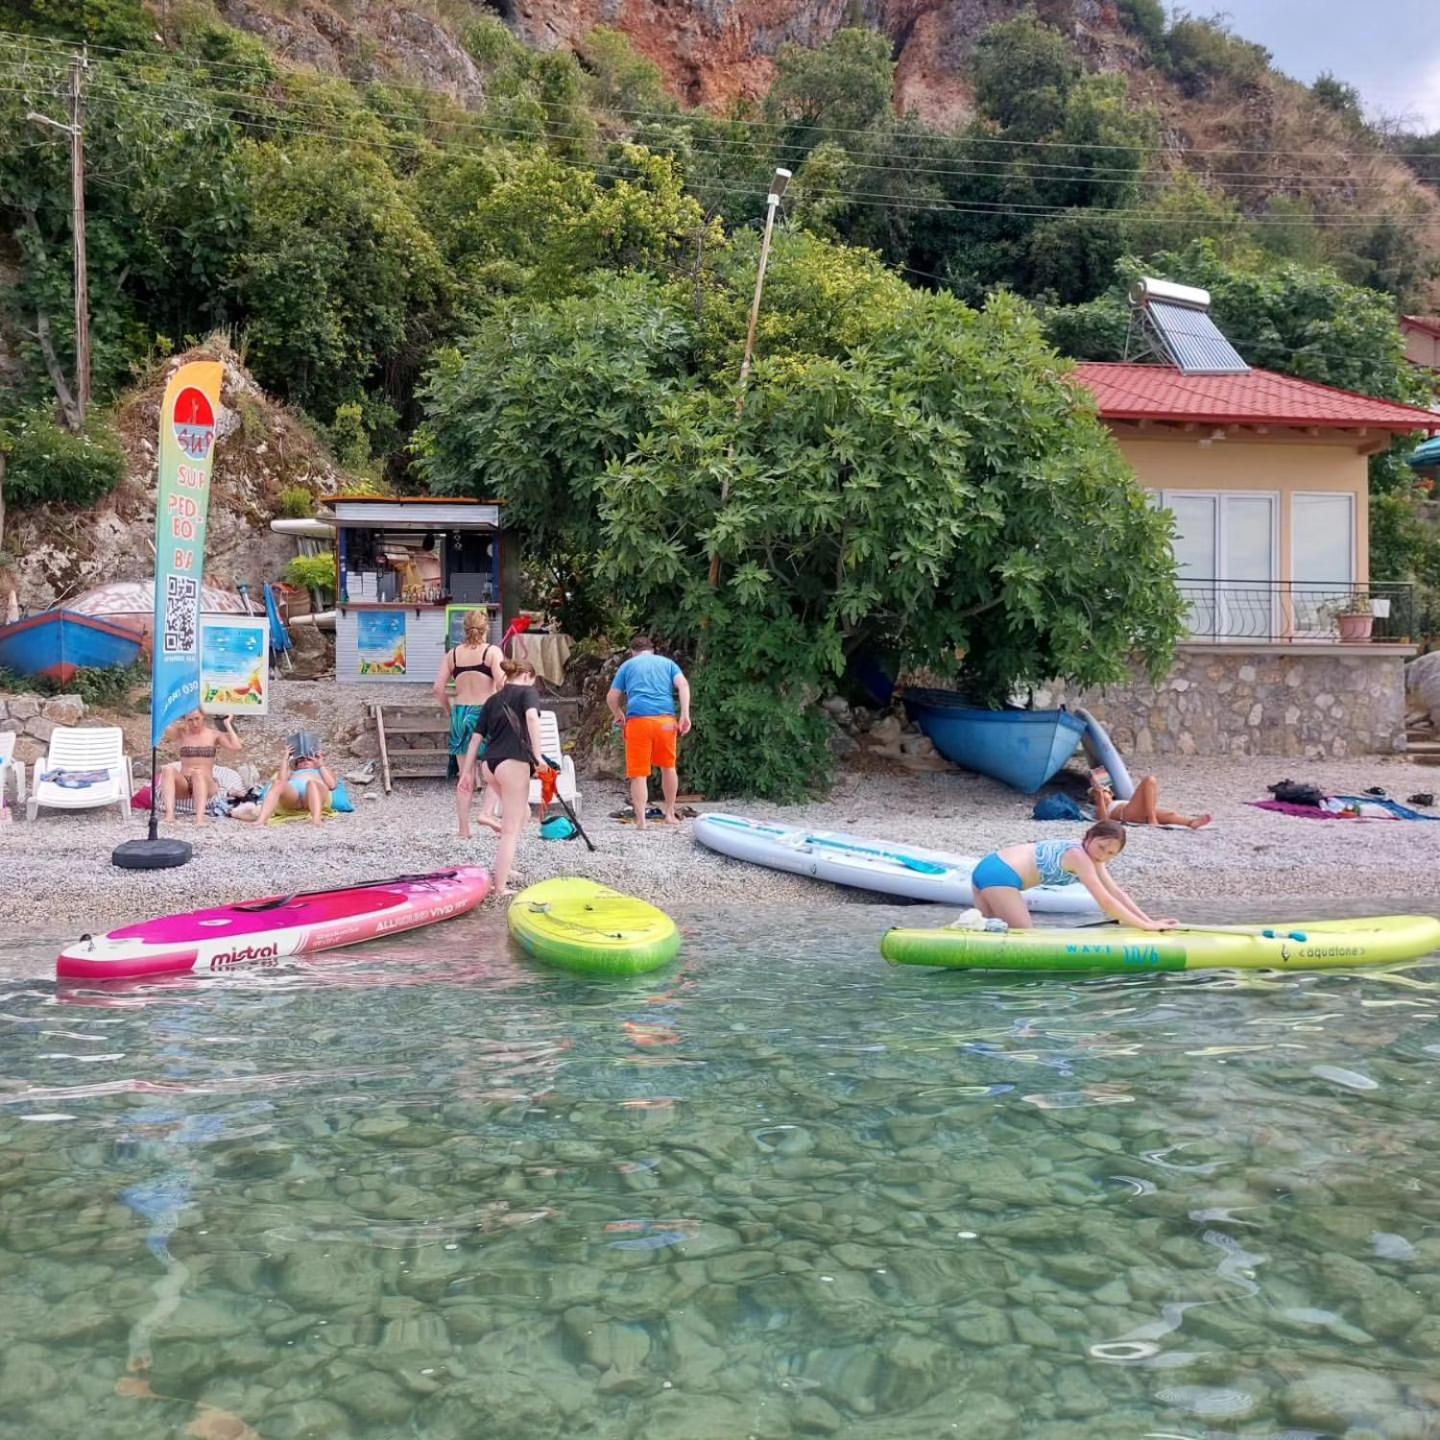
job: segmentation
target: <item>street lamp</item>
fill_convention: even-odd
[[[766,201],[766,213],[754,292],[750,310],[745,345],[740,372],[736,408],[737,417],[743,412],[746,388],[752,363],[763,287],[776,214],[781,200],[792,174],[788,169],[776,167]],[[718,555],[711,555],[707,582],[712,590],[718,587],[720,575],[720,561]],[[728,501],[728,477],[722,480],[720,503],[722,510]]]
[[[740,374],[741,391],[737,401],[737,414],[743,409],[745,388],[752,363],[760,305],[776,213],[792,174],[788,169],[776,168],[766,200],[766,214],[756,280]]]

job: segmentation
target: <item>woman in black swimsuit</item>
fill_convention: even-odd
[[[232,717],[226,716],[221,719],[221,729],[211,728],[203,712],[196,710],[183,718],[178,724],[179,762],[164,766],[157,777],[166,822],[174,822],[177,799],[189,798],[193,801],[196,826],[205,824],[206,806],[219,789],[213,772],[219,748],[234,753],[243,752],[243,745],[234,731]]]
[[[481,743],[485,744],[483,772],[487,788],[486,810],[498,804],[502,818],[497,822],[482,813],[479,821],[500,832],[494,865],[494,881],[497,895],[510,895],[509,880],[520,833],[529,812],[530,783],[540,757],[539,698],[534,686],[534,673],[528,661],[508,659],[501,664],[505,682],[483,706],[477,729],[467,748],[462,767],[462,785],[467,774],[473,780]]]
[[[474,610],[465,613],[464,641],[445,655],[433,689],[437,700],[449,715],[449,775],[458,779],[456,801],[459,837],[470,839],[470,814],[474,779],[467,787],[460,761],[474,735],[483,704],[505,683],[501,670],[503,652],[488,640],[488,611]],[[494,829],[491,802],[488,793],[482,804],[480,820]],[[453,677],[454,683],[453,699],[448,687]]]

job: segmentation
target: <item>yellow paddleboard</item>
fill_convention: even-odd
[[[1185,927],[1161,933],[1106,926],[1083,930],[1039,929],[995,933],[948,929],[891,929],[882,939],[881,952],[892,963],[965,969],[1052,972],[1128,973],[1216,968],[1258,968],[1282,970],[1345,968],[1403,962],[1440,950],[1440,920],[1429,916],[1383,916],[1345,920],[1320,920],[1260,926]]]
[[[577,972],[602,975],[635,974],[657,969],[672,960],[680,948],[680,935],[672,919],[652,905],[586,879],[566,878],[543,881],[518,893],[511,902],[507,918],[511,934],[530,955]]]

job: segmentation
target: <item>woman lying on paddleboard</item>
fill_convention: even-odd
[[[1119,923],[1148,931],[1161,931],[1179,926],[1175,918],[1152,920],[1109,875],[1106,866],[1125,848],[1126,832],[1121,824],[1106,819],[1091,826],[1080,841],[1048,840],[1007,846],[984,857],[970,875],[977,910],[984,919],[998,919],[1012,929],[1031,929],[1034,924],[1021,892],[1040,885],[1066,885],[1078,882],[1085,886],[1100,908]]]

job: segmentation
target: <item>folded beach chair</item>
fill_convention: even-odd
[[[40,807],[75,810],[117,805],[122,816],[127,816],[133,785],[131,761],[125,754],[123,731],[117,727],[57,727],[51,736],[46,760],[36,768],[27,804],[27,818],[34,819]]]
[[[13,775],[14,805],[17,813],[23,803],[25,795],[25,764],[14,759],[14,752],[17,736],[12,732],[0,732],[0,809],[4,808],[6,802],[5,798]]]
[[[577,786],[575,769],[572,757],[562,752],[560,730],[555,712],[542,709],[539,713],[539,722],[542,746],[542,756],[547,756],[559,762],[560,770],[556,791],[561,798],[568,802],[578,815],[581,809],[581,801]],[[531,806],[539,807],[543,800],[541,780],[534,778],[531,783],[529,802]]]

